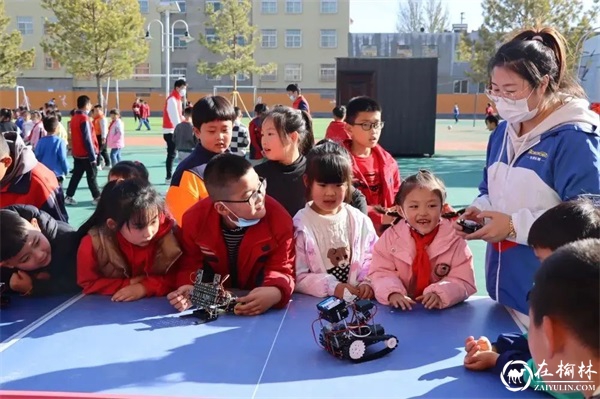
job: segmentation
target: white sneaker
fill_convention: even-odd
[[[64,201],[66,205],[77,205],[77,201],[75,200],[71,197],[66,197]]]
[[[94,198],[96,199],[93,199],[92,203],[95,205],[97,205],[99,201],[99,198]]]
[[[165,183],[166,185],[170,185],[171,184],[171,180],[172,179],[169,178],[165,179]]]

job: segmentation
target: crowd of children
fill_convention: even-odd
[[[226,275],[225,288],[248,291],[240,297],[234,313],[251,317],[287,305],[294,291],[314,296],[374,298],[380,303],[411,312],[418,302],[426,310],[445,309],[464,301],[476,292],[473,257],[466,239],[482,239],[490,242],[489,255],[502,254],[503,261],[522,254],[519,281],[493,264],[495,276],[488,275],[488,286],[497,284],[494,298],[517,313],[529,310],[529,335],[507,332],[492,343],[486,336],[466,338],[464,366],[470,370],[493,370],[498,374],[509,360],[526,361],[534,372],[543,358],[552,363],[564,360],[600,362],[598,342],[599,330],[600,208],[589,199],[577,199],[579,194],[598,195],[598,123],[588,132],[589,114],[581,113],[576,126],[560,123],[560,132],[542,124],[536,137],[549,130],[555,134],[529,144],[516,130],[528,128],[527,122],[537,113],[495,102],[505,122],[500,125],[490,111],[485,123],[494,130],[490,142],[493,149],[479,197],[461,218],[479,222],[479,230],[468,234],[456,220],[447,218],[447,190],[441,178],[424,169],[402,180],[396,160],[378,144],[384,125],[381,106],[373,99],[361,95],[334,109],[334,118],[323,141],[316,144],[308,105],[295,84],[287,88],[294,107],[255,105],[255,117],[247,129],[240,121],[240,111],[222,96],[206,96],[180,114],[170,143],[182,154],[164,201],[149,181],[147,169],[139,162],[121,161],[124,132],[118,109],[110,112],[111,124],[104,119],[101,107],[95,107],[90,121],[91,100],[81,95],[70,123],[71,149],[75,163],[65,202],[59,181],[67,175],[66,144],[57,136],[59,122],[55,116],[45,117],[36,131],[37,115],[29,132],[34,149],[26,146],[18,130],[0,135],[1,238],[0,259],[2,282],[21,295],[44,295],[81,289],[86,294],[110,295],[112,302],[132,301],[151,296],[164,296],[179,312],[190,308],[193,285],[198,268],[203,270],[204,280],[212,281],[214,274]],[[501,177],[511,159],[523,170],[533,170],[556,191],[552,199],[538,182],[537,196],[546,195],[542,205],[525,209],[536,196],[509,191]],[[64,204],[74,204],[73,196],[84,171],[97,206],[92,216],[77,230],[68,225]],[[581,176],[563,171],[574,160],[569,152],[564,162],[554,153],[574,145],[578,151],[596,151],[592,164],[581,166]],[[518,36],[513,46],[532,46],[546,56],[554,52],[542,47],[556,39],[551,31],[541,31],[538,36]],[[492,85],[500,99],[512,78],[505,59],[494,67]],[[525,102],[535,93],[541,103],[546,90],[558,90],[561,74],[555,70],[555,82],[540,78],[545,89],[534,87]],[[101,192],[96,181],[96,169],[102,160],[113,167]],[[557,164],[552,170],[543,169],[531,159],[519,158],[526,143],[531,155]],[[565,99],[565,108],[557,108],[556,113],[582,105]],[[1,129],[21,129],[2,119]],[[506,131],[503,144],[495,149],[498,134]],[[523,209],[506,205],[512,200],[524,202]],[[533,386],[545,384],[536,374]],[[570,144],[561,135],[567,128]]]

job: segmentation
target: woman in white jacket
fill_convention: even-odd
[[[490,136],[482,183],[479,187],[480,195],[466,211],[463,218],[480,222],[485,226],[472,234],[465,235],[467,239],[482,239],[488,242],[486,261],[486,284],[489,295],[512,311],[524,325],[528,325],[527,293],[532,287],[534,274],[540,263],[527,243],[530,226],[541,214],[563,201],[572,199],[584,194],[600,194],[600,157],[599,116],[589,110],[589,104],[581,87],[569,78],[566,63],[566,52],[563,37],[551,27],[538,30],[525,30],[499,48],[489,65],[491,86],[488,95],[504,120]],[[463,227],[455,225],[460,232]]]

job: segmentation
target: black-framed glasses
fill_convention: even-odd
[[[260,183],[256,191],[252,192],[249,197],[245,200],[219,200],[214,202],[231,203],[247,203],[251,206],[254,206],[260,195],[263,199],[266,193],[267,182],[265,178],[259,177],[259,181]]]
[[[382,122],[369,123],[371,122],[359,123],[352,123],[349,125],[356,126],[361,126],[361,128],[365,131],[369,131],[373,129],[376,130],[380,130],[384,128],[385,122],[381,121]]]

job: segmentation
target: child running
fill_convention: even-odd
[[[293,217],[296,237],[296,257],[297,291],[318,297],[333,295],[342,299],[346,290],[361,298],[373,298],[373,290],[366,279],[371,261],[372,251],[378,238],[370,218],[348,204],[352,179],[352,165],[349,157],[344,148],[335,143],[326,142],[312,149],[307,155],[305,181],[307,189],[307,197],[313,199]]]
[[[403,219],[385,231],[375,246],[369,277],[375,292],[376,299],[381,303],[405,310],[411,310],[416,301],[421,302],[426,309],[447,308],[465,300],[476,292],[473,265],[473,257],[465,240],[456,234],[451,221],[442,219],[442,212],[446,198],[446,191],[443,181],[428,171],[422,170],[404,180],[395,200],[396,205]]]
[[[128,180],[109,182],[103,190],[96,210],[89,220],[79,230],[81,234],[88,234],[82,239],[78,252],[77,259],[78,283],[86,294],[112,295],[112,302],[133,301],[145,297],[166,295],[170,290],[168,275],[173,265],[182,253],[173,231],[176,223],[165,213],[164,201],[153,187],[141,180],[132,179]]]

